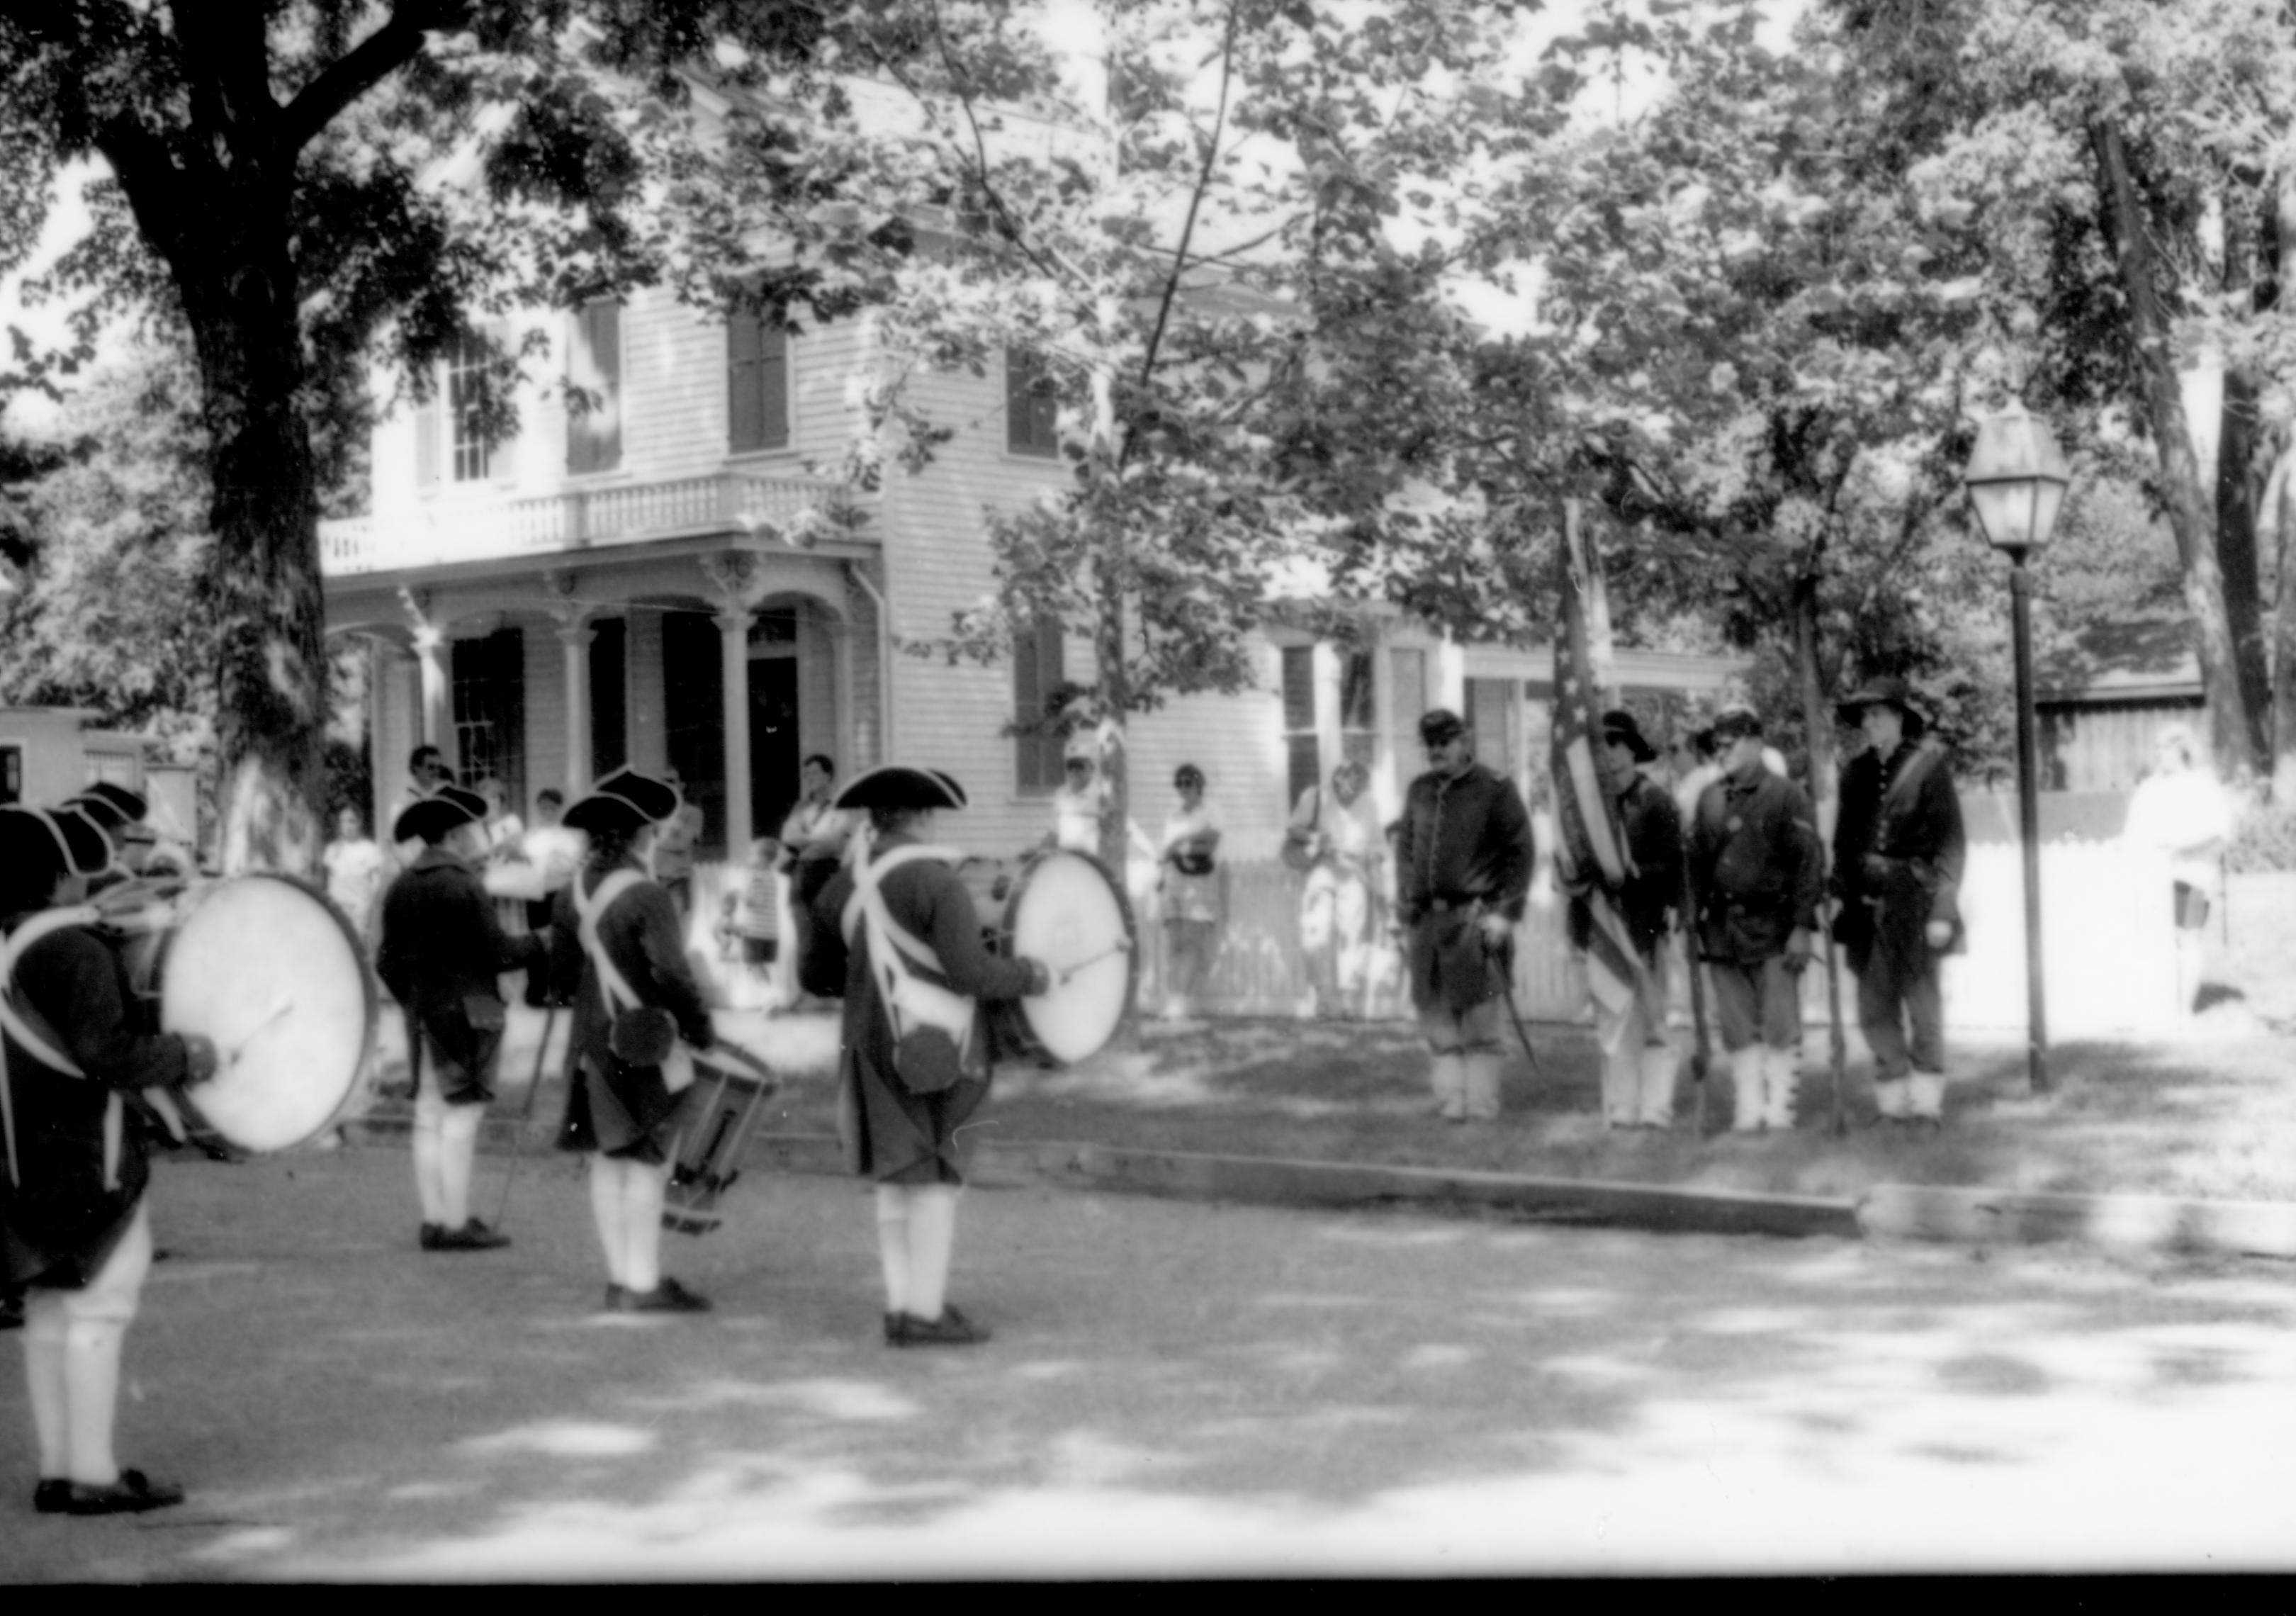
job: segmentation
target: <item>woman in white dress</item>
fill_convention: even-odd
[[[1173,782],[1180,804],[1165,823],[1161,842],[1161,908],[1167,947],[1165,1018],[1177,1021],[1191,1015],[1216,948],[1220,907],[1216,854],[1221,833],[1204,801],[1206,781],[1202,771],[1190,762],[1177,769]]]

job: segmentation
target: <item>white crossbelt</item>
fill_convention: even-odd
[[[978,1002],[916,976],[910,962],[942,976],[947,973],[933,947],[895,921],[884,901],[881,882],[887,874],[906,864],[925,860],[952,864],[964,857],[961,849],[947,846],[913,844],[896,849],[873,862],[865,850],[854,861],[855,890],[840,915],[840,930],[849,947],[857,930],[866,932],[871,963],[897,1041],[914,1027],[930,1026],[946,1032],[963,1049],[970,1038]],[[868,835],[865,827],[854,839],[860,843]]]
[[[598,928],[602,918],[616,899],[647,879],[637,872],[624,868],[610,872],[593,892],[585,896],[578,875],[570,883],[582,945],[596,970],[610,1022],[624,1010],[642,1007],[643,1002],[605,950]],[[665,1086],[674,1094],[692,1085],[693,1074],[690,1053],[680,1041],[671,1058],[662,1065]]]

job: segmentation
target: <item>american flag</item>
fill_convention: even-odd
[[[1592,540],[1581,532],[1573,508],[1564,521],[1560,615],[1555,652],[1556,709],[1552,737],[1552,767],[1558,816],[1557,875],[1565,890],[1583,903],[1592,920],[1587,947],[1590,991],[1612,1013],[1623,1013],[1641,995],[1649,1005],[1653,987],[1614,898],[1616,891],[1635,870],[1620,823],[1611,767],[1596,730],[1597,689],[1592,676],[1587,605],[1588,594],[1602,587]]]

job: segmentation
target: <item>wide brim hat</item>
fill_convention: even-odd
[[[849,780],[832,799],[832,807],[840,809],[901,809],[923,811],[962,810],[970,803],[960,783],[946,772],[927,767],[886,764],[868,769]]]
[[[103,830],[111,831],[143,822],[149,811],[149,802],[142,794],[111,782],[100,782],[66,800],[64,806],[79,807],[89,814]]]
[[[435,845],[462,824],[481,821],[486,814],[486,803],[475,793],[456,786],[444,785],[405,808],[396,817],[392,833],[394,842],[418,840]]]
[[[1466,732],[1467,726],[1464,720],[1457,714],[1447,709],[1439,708],[1426,712],[1418,722],[1418,732],[1423,744],[1430,746],[1445,744]]]
[[[648,824],[658,824],[675,816],[684,807],[684,798],[677,789],[665,781],[625,766],[615,769],[594,783],[589,792],[567,808],[559,821],[566,827],[586,833],[611,831],[632,833]]]
[[[1869,679],[1860,689],[1837,703],[1837,710],[1846,723],[1858,722],[1866,708],[1874,705],[1889,705],[1903,715],[1906,732],[1910,736],[1920,736],[1926,725],[1926,715],[1906,680],[1891,676]]]
[[[1651,762],[1658,754],[1657,750],[1644,736],[1635,716],[1623,709],[1604,712],[1601,720],[1601,732],[1606,743],[1626,743],[1636,763]]]

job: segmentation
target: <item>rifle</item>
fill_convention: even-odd
[[[1707,1109],[1710,1046],[1700,966],[1697,921],[1699,912],[1690,859],[1684,858],[1685,955],[1689,980],[1693,1028],[1693,1042],[1690,1060],[1694,1097],[1694,1134],[1700,1139],[1706,1137]]]

